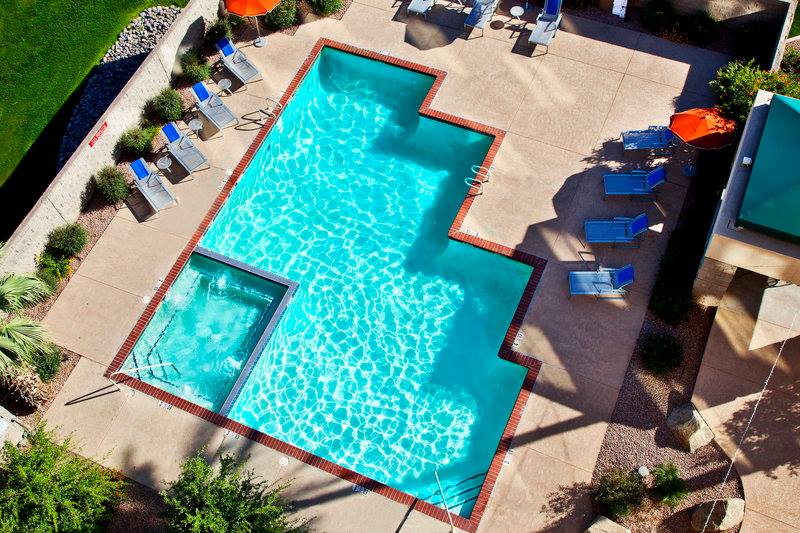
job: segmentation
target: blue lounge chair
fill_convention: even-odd
[[[222,101],[219,96],[210,92],[203,82],[199,82],[192,86],[192,91],[197,101],[198,111],[211,123],[220,130],[238,123],[238,119],[233,113]]]
[[[675,137],[671,130],[665,126],[651,126],[645,130],[637,130],[625,131],[621,133],[624,151],[637,150],[648,150],[661,155],[668,155],[672,153],[674,145]]]
[[[651,170],[634,170],[629,172],[604,174],[604,191],[606,196],[648,196],[654,194],[656,187],[665,182],[665,170],[664,166],[659,166]]]
[[[250,61],[242,51],[237,48],[229,38],[225,37],[215,44],[221,55],[221,60],[223,64],[243,85],[259,77],[261,74],[257,67]]]
[[[499,0],[474,0],[471,10],[464,22],[465,28],[472,28],[481,30],[481,35],[483,35],[484,28],[487,22],[491,21],[496,11],[499,4]]]
[[[649,226],[647,215],[643,213],[634,218],[626,217],[616,217],[612,219],[596,220],[586,220],[584,225],[586,238],[587,243],[600,244],[627,245],[638,247],[639,243],[639,237],[647,231]]]
[[[201,167],[208,164],[206,157],[194,145],[187,135],[180,132],[173,121],[162,127],[162,132],[167,140],[166,147],[171,157],[181,165],[187,172],[191,173]]]
[[[545,4],[543,10],[537,17],[535,26],[528,40],[529,44],[544,46],[549,52],[549,45],[555,36],[561,21],[562,15],[560,11],[561,5],[561,0],[545,0]]]
[[[134,184],[155,212],[159,212],[166,207],[177,203],[177,201],[167,188],[160,178],[157,171],[149,167],[143,158],[140,158],[129,165],[135,176]]]
[[[604,297],[619,298],[623,297],[626,293],[625,287],[634,282],[634,270],[632,265],[627,265],[618,269],[608,268],[601,268],[596,271],[575,271],[569,273],[570,297],[574,295],[588,295],[598,297]]]
[[[425,17],[427,16],[427,12],[432,8],[435,3],[435,0],[412,0],[407,7],[407,14],[415,14],[422,15]]]

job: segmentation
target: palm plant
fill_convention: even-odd
[[[0,320],[0,374],[6,373],[26,363],[32,364],[35,357],[40,354],[52,349],[52,345],[43,326],[39,323],[26,317],[15,315],[5,320]]]
[[[29,307],[38,303],[51,294],[51,290],[49,286],[38,277],[32,274],[8,274],[0,280],[0,310],[9,313],[17,312],[24,308]]]

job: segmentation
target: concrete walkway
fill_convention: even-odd
[[[694,390],[693,401],[715,433],[717,440],[729,456],[733,456],[774,362],[778,361],[735,464],[743,482],[746,507],[743,531],[800,533],[800,511],[796,498],[800,491],[800,323],[800,287],[783,282],[771,283],[763,276],[740,269],[720,304],[708,342]]]
[[[520,52],[519,33],[494,21],[484,37],[464,40],[446,5],[438,6],[427,21],[405,17],[405,8],[386,0],[356,0],[341,21],[323,20],[302,26],[294,36],[272,34],[265,49],[243,48],[265,74],[265,80],[224,99],[241,118],[256,110],[285,87],[320,36],[388,53],[449,72],[432,107],[508,130],[495,162],[498,172],[471,209],[463,227],[486,238],[550,260],[525,321],[518,349],[545,362],[482,521],[481,531],[581,531],[591,519],[589,501],[579,488],[589,480],[639,330],[659,259],[683,201],[687,182],[679,171],[689,154],[676,154],[669,166],[669,178],[656,203],[601,201],[601,175],[606,170],[645,162],[622,158],[619,131],[666,123],[673,110],[709,103],[707,82],[726,60],[723,55],[568,16],[548,54]],[[183,458],[202,445],[210,453],[223,449],[246,450],[264,476],[295,478],[292,493],[304,515],[315,516],[315,528],[324,531],[447,531],[446,525],[380,496],[353,492],[351,484],[294,460],[282,465],[279,453],[225,433],[213,425],[126,388],[115,391],[101,375],[214,198],[229,170],[239,161],[258,126],[248,122],[200,145],[213,167],[171,187],[181,204],[157,217],[146,218],[137,202],[119,213],[44,320],[60,344],[84,356],[47,414],[49,423],[74,434],[84,445],[84,453],[154,488],[174,477]],[[634,263],[638,278],[629,297],[620,303],[567,298],[567,270],[627,264]],[[654,227],[640,250],[593,249],[582,243],[582,223],[585,218],[636,214],[646,210]]]

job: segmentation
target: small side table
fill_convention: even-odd
[[[522,22],[520,18],[525,12],[525,8],[521,6],[514,6],[510,8],[510,13],[513,18],[512,20],[516,20],[520,22]]]
[[[226,78],[221,78],[217,83],[221,90],[221,92],[223,91],[229,94],[231,94],[230,88],[231,88],[232,83],[230,79]]]
[[[163,172],[168,171],[172,164],[172,159],[168,156],[164,156],[159,158],[156,163],[156,167]]]
[[[195,136],[199,137],[199,131],[203,128],[203,124],[202,120],[198,118],[194,118],[189,121],[188,124],[189,129],[195,134]]]

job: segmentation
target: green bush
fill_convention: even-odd
[[[7,441],[2,447],[3,462],[0,466],[0,530],[5,531],[20,531],[44,533],[101,532],[115,507],[121,500],[125,484],[116,476],[92,462],[72,454],[69,449],[69,439],[58,445],[53,434],[40,425],[26,435],[27,445],[19,449]]]
[[[764,71],[759,68],[753,59],[746,62],[740,61],[734,61],[718,70],[716,78],[710,82],[710,86],[715,93],[718,100],[717,105],[723,115],[734,120],[741,126],[745,123],[757,92],[761,89],[796,98],[800,98],[800,77],[781,71]]]
[[[44,281],[48,281],[44,278],[55,277],[57,281],[67,278],[72,273],[71,262],[71,258],[67,256],[56,256],[46,250],[38,257],[39,277]],[[43,275],[44,271],[48,273]]]
[[[113,166],[106,166],[98,172],[94,179],[97,188],[107,203],[114,205],[124,200],[129,196],[130,188],[122,171]]]
[[[326,16],[331,15],[342,8],[342,0],[309,0],[309,3],[314,12],[319,15]]]
[[[52,379],[57,373],[60,368],[62,359],[62,355],[57,346],[51,344],[49,349],[33,354],[32,363],[38,375],[42,381],[46,382]]]
[[[201,54],[197,49],[190,49],[183,54],[180,61],[181,68],[184,76],[193,83],[203,81],[211,77],[211,67],[206,57]]]
[[[613,468],[603,473],[591,494],[595,500],[611,518],[625,517],[643,502],[645,495],[645,486],[642,479],[638,474],[618,468]]]
[[[645,5],[641,11],[641,16],[642,24],[650,31],[659,35],[675,27],[678,20],[678,16],[669,0],[652,0]]]
[[[706,11],[700,10],[682,18],[681,24],[691,42],[697,44],[706,44],[715,40],[719,34],[719,23]]]
[[[51,292],[55,292],[58,286],[60,279],[56,272],[50,268],[44,269],[40,268],[36,275],[42,281],[50,288]],[[67,264],[69,267],[69,259],[67,259]],[[40,260],[41,263],[41,257]]]
[[[151,153],[153,140],[157,132],[149,128],[135,127],[125,131],[117,142],[117,149],[125,154],[136,157],[141,157]]]
[[[49,235],[46,247],[50,251],[57,255],[59,254],[64,256],[71,257],[75,256],[83,250],[87,243],[88,239],[88,231],[78,223],[73,223],[60,226],[53,230]]]
[[[781,63],[781,70],[793,76],[800,76],[800,49],[788,47],[785,50],[784,56]]]
[[[217,42],[224,37],[232,38],[232,28],[230,23],[226,17],[220,17],[206,29],[204,36],[205,42],[212,47]]]
[[[148,102],[148,107],[152,112],[152,114],[163,122],[170,122],[180,120],[183,116],[183,102],[180,94],[177,90],[167,87],[162,90],[161,92]]]
[[[653,471],[653,494],[660,502],[672,507],[676,506],[688,496],[688,487],[685,481],[680,475],[678,468],[672,462],[658,465]]]
[[[186,531],[215,533],[234,532],[269,532],[278,533],[296,530],[297,525],[288,518],[289,506],[281,500],[281,492],[287,485],[271,485],[263,481],[256,480],[252,471],[244,471],[244,465],[229,455],[221,456],[219,472],[215,471],[199,452],[183,464],[179,478],[170,484],[167,490],[160,493],[167,507],[165,515],[168,527],[173,531],[182,532]]]
[[[681,363],[683,359],[683,349],[679,341],[674,335],[666,333],[649,334],[644,338],[640,347],[640,355],[647,370],[654,374],[661,375],[666,373],[678,367]]]
[[[297,13],[297,4],[296,0],[283,0],[275,9],[264,17],[265,25],[269,28],[275,30],[279,30],[287,28],[295,24]]]

